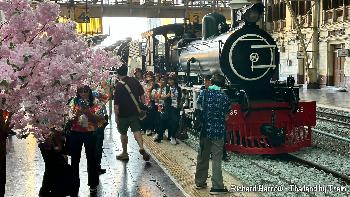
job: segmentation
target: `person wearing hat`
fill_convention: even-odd
[[[143,78],[142,71],[140,68],[135,68],[134,73],[134,77],[142,84],[144,80]]]
[[[122,65],[122,66],[118,68],[117,73],[119,80],[115,87],[114,98],[114,103],[115,121],[117,124],[118,131],[121,135],[122,153],[116,157],[118,160],[129,161],[128,149],[127,151],[128,138],[127,133],[129,127],[133,133],[134,137],[137,142],[139,146],[139,151],[145,161],[149,161],[150,156],[145,150],[143,146],[143,139],[141,133],[141,126],[139,118],[139,112],[135,103],[132,97],[133,97],[138,101],[136,102],[144,103],[144,90],[139,81],[132,77],[127,76],[128,69],[126,65]],[[131,93],[130,95],[129,91],[127,87],[130,89]]]

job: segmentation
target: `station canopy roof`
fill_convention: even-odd
[[[175,33],[175,35],[183,34],[184,30],[184,25],[183,23],[179,24],[181,23],[177,24],[172,24],[160,26],[147,31],[141,34],[142,36],[142,38],[147,38],[152,36],[161,35],[172,33]]]

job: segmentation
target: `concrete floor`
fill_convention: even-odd
[[[152,158],[149,163],[144,161],[138,151],[137,143],[129,132],[129,148],[130,160],[127,162],[116,160],[116,155],[121,152],[120,136],[114,125],[107,127],[105,131],[104,150],[102,161],[102,168],[107,168],[107,173],[100,176],[100,183],[97,196],[110,197],[118,197],[116,196],[126,197],[130,196],[134,197],[143,196],[147,197],[174,196],[184,196],[180,190],[164,172]],[[38,196],[44,171],[44,163],[35,139],[29,136],[27,139],[20,140],[14,136],[8,139],[7,148],[7,169],[6,173],[7,179],[5,197],[27,197]],[[79,196],[84,197],[89,196],[89,188],[87,185],[87,175],[85,151],[83,151],[80,166],[80,173],[81,183]]]
[[[311,89],[301,88],[299,91],[301,101],[302,100],[312,100],[316,101],[316,104],[331,108],[337,108],[345,110],[350,110],[350,94],[349,92],[345,92],[337,91],[340,89],[333,87],[326,87],[328,88],[316,89]]]

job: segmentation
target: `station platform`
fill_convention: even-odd
[[[350,92],[345,92],[341,89],[334,87],[325,87],[327,88],[318,89],[314,89],[300,88],[299,93],[300,99],[303,100],[316,101],[316,105],[320,107],[328,108],[345,111],[350,111]]]
[[[138,151],[138,146],[131,133],[132,132],[128,132],[129,140],[128,148],[130,159],[127,163],[115,159],[121,150],[120,136],[116,128],[116,124],[113,122],[105,129],[105,134],[102,163],[101,166],[107,170],[106,174],[100,175],[100,182],[97,195],[99,197],[170,197],[180,197],[184,196],[193,197],[203,197],[210,196],[209,191],[211,187],[211,166],[209,170],[208,188],[199,190],[195,189],[194,178],[196,163],[197,151],[188,146],[180,141],[178,145],[172,145],[168,140],[163,140],[161,144],[153,142],[153,138],[150,136],[143,135],[145,148],[152,156],[150,162],[144,162]],[[45,165],[41,155],[35,138],[30,136],[25,139],[18,139],[14,135],[7,140],[7,146],[6,175],[7,179],[5,197],[31,197],[38,196],[42,181]],[[89,196],[89,188],[87,185],[87,172],[85,151],[82,151],[80,166],[80,186],[79,197],[85,197]],[[234,177],[223,170],[224,183],[229,190],[232,185],[242,185],[242,183]],[[255,193],[248,193],[236,192],[223,195],[217,195],[226,197],[243,196],[255,197],[259,195]]]
[[[139,197],[144,196],[151,197],[174,196],[181,197],[185,195],[162,169],[155,160],[151,158],[150,162],[145,162],[139,153],[138,146],[130,131],[129,134],[129,142],[128,147],[130,159],[128,162],[124,162],[116,160],[116,156],[121,152],[120,136],[116,128],[116,124],[106,126],[102,163],[102,167],[108,171],[104,174],[100,175],[100,182],[97,195],[99,197]],[[8,139],[7,144],[6,177],[7,177],[5,197],[37,197],[41,186],[45,165],[34,137],[28,136],[27,139],[18,139],[15,135]],[[80,186],[79,197],[88,197],[90,193],[87,183],[87,165],[85,151],[82,151],[80,166]]]

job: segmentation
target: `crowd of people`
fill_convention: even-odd
[[[142,75],[141,69],[135,69],[134,73],[135,77],[139,82],[143,88],[145,97],[144,100],[145,107],[148,112],[148,115],[146,119],[141,121],[141,127],[145,134],[149,136],[154,135],[154,141],[160,143],[163,139],[165,130],[168,130],[167,140],[169,140],[171,144],[176,145],[177,143],[176,137],[179,126],[180,116],[180,111],[182,107],[183,103],[182,96],[182,91],[178,85],[176,75],[166,75],[154,74],[151,70]]]
[[[167,138],[172,146],[178,143],[177,137],[184,100],[175,75],[160,75],[149,71],[143,74],[141,69],[136,69],[133,77],[127,76],[128,67],[124,65],[117,70],[118,80],[113,86],[109,86],[106,82],[102,82],[96,87],[88,85],[83,85],[77,88],[76,96],[67,103],[70,113],[64,132],[53,131],[52,138],[39,145],[45,164],[45,171],[39,196],[78,196],[80,184],[79,169],[82,148],[84,144],[86,154],[88,179],[91,194],[96,194],[99,181],[99,176],[107,171],[101,168],[101,164],[104,130],[110,120],[107,113],[106,104],[108,100],[113,99],[115,118],[122,146],[122,152],[115,158],[122,161],[129,161],[129,156],[127,147],[128,141],[127,133],[130,129],[138,145],[140,155],[146,161],[150,161],[150,156],[143,147],[143,135],[153,136],[154,142],[161,143],[165,138],[165,134],[167,130]],[[197,165],[195,177],[196,188],[201,189],[207,186],[206,181],[208,176],[209,160],[211,156],[213,163],[213,169],[211,194],[218,194],[227,192],[223,184],[221,166],[224,151],[225,133],[225,119],[229,106],[229,99],[221,89],[225,83],[225,78],[220,75],[213,75],[210,80],[206,77],[204,87],[198,98],[198,104],[201,108],[203,127],[200,132],[200,148],[197,159]],[[64,154],[71,155],[71,163],[69,166]],[[66,138],[61,138],[62,133]]]

